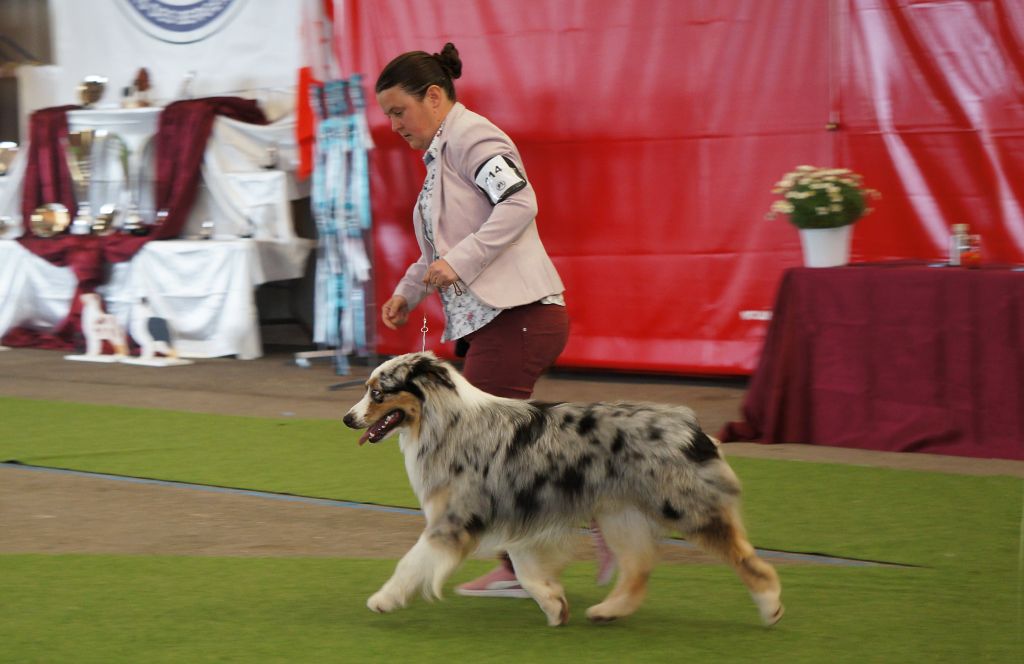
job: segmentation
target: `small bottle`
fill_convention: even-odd
[[[962,263],[962,258],[964,251],[969,249],[969,225],[961,223],[952,225],[952,233],[950,240],[948,264],[951,266],[960,266]]]

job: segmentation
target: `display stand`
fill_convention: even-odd
[[[350,371],[349,356],[353,354],[373,361],[375,307],[370,262],[372,233],[369,196],[368,151],[372,144],[365,118],[361,75],[354,75],[348,79],[330,80],[311,88],[310,103],[318,120],[311,197],[312,210],[318,233],[314,333],[314,342],[325,347],[319,350],[296,353],[295,363],[306,367],[311,360],[332,357],[337,375],[347,375]],[[333,384],[328,389],[336,390],[363,383],[359,380]]]
[[[145,358],[141,357],[130,357],[121,360],[122,363],[131,365],[160,368],[175,366],[181,366],[195,364],[190,360],[180,358],[164,357]]]

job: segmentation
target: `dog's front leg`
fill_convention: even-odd
[[[425,556],[425,538],[422,534],[418,541],[400,560],[392,577],[382,586],[380,590],[370,597],[367,603],[367,607],[376,613],[386,613],[405,606],[414,591],[422,582],[419,577],[419,573],[423,566],[423,560]]]
[[[462,529],[434,526],[426,529],[415,544],[399,562],[393,576],[367,602],[368,608],[379,613],[385,613],[405,606],[417,589],[429,600],[441,597],[442,588],[445,582],[475,547],[475,538]]]

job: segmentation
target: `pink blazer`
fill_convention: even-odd
[[[473,180],[477,169],[494,156],[507,155],[526,177],[526,172],[517,149],[509,137],[487,119],[456,103],[447,115],[439,149],[439,174],[435,186],[431,221],[438,254],[448,262],[473,294],[484,303],[497,308],[509,308],[537,301],[547,296],[562,293],[564,286],[539,237],[536,223],[537,203],[530,183],[494,206]],[[411,310],[426,296],[422,280],[433,254],[422,233],[422,220],[417,204],[413,216],[415,235],[421,251],[420,259],[408,268],[395,290],[395,294],[405,297]]]

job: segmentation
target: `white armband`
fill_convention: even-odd
[[[496,205],[512,194],[524,188],[527,183],[521,172],[509,158],[503,155],[498,155],[490,159],[479,168],[475,176],[475,183],[488,197],[492,204]]]

